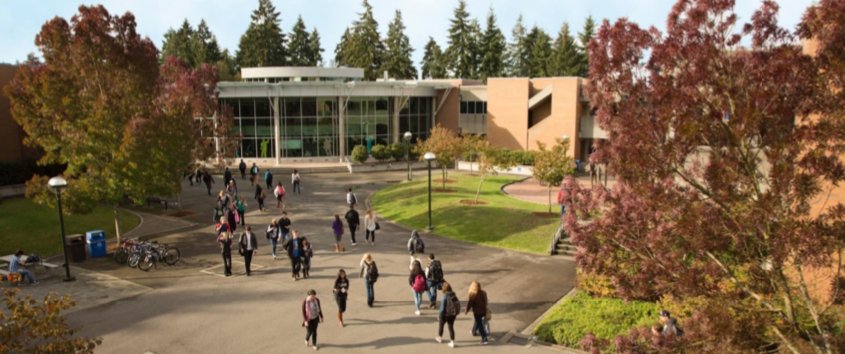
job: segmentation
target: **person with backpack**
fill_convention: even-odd
[[[238,193],[236,183],[234,179],[233,179],[229,181],[229,185],[226,188],[226,193],[229,199],[232,200],[236,200],[238,195]]]
[[[415,261],[413,264],[412,269],[409,276],[409,285],[411,286],[414,296],[415,306],[416,308],[415,315],[420,316],[421,312],[420,307],[422,299],[422,295],[426,288],[426,279],[425,274],[419,261]]]
[[[666,335],[683,336],[684,332],[678,325],[677,319],[673,318],[667,310],[662,310],[659,314],[660,322],[664,324],[661,333],[661,334]]]
[[[334,236],[336,243],[335,248],[335,252],[345,252],[345,248],[342,242],[342,236],[344,232],[343,224],[340,219],[339,215],[335,215],[335,219],[332,225]]]
[[[235,232],[238,224],[240,220],[238,213],[233,202],[230,201],[228,204],[228,208],[224,211],[230,228],[230,232]]]
[[[224,229],[223,231],[218,233],[216,242],[220,243],[221,254],[223,259],[224,269],[224,276],[228,277],[232,275],[232,261],[231,248],[233,241],[233,237],[231,233],[227,231],[227,228],[220,227]],[[225,219],[221,219],[221,223],[225,223]]]
[[[27,264],[26,260],[23,258],[25,253],[23,250],[19,249],[14,253],[14,255],[9,263],[9,273],[16,273],[20,274],[20,281],[22,282],[25,277],[29,284],[38,284],[39,282],[35,280],[31,271],[24,268]]]
[[[375,245],[375,230],[379,229],[378,224],[376,218],[372,209],[367,209],[366,215],[364,219],[364,224],[366,232],[366,241],[371,243],[371,245]],[[372,241],[370,241],[370,236],[372,236]]]
[[[437,289],[442,288],[445,282],[441,263],[439,260],[435,260],[435,256],[432,252],[428,257],[429,263],[426,269],[426,292],[429,298],[430,302],[429,308],[434,308],[437,300]]]
[[[253,256],[258,254],[258,248],[257,239],[254,233],[251,232],[251,227],[247,225],[245,232],[242,233],[239,240],[239,252],[244,258],[246,274],[247,276],[251,276],[251,263]]]
[[[443,294],[438,315],[439,326],[438,335],[435,340],[439,343],[442,343],[442,339],[444,327],[447,323],[450,336],[450,341],[449,346],[453,348],[455,347],[455,338],[454,323],[460,311],[460,302],[455,293],[453,292],[450,284],[444,283],[442,288]]]
[[[276,219],[272,219],[270,224],[268,226],[266,234],[266,238],[271,241],[272,253],[273,259],[277,259],[277,255],[276,251],[278,243],[280,243],[281,237],[281,230]]]
[[[231,231],[228,225],[228,224],[227,220],[225,216],[220,216],[219,221],[216,225],[215,230],[218,236],[222,233],[228,232],[230,233]]]
[[[294,192],[302,194],[301,193],[301,187],[300,183],[301,177],[297,170],[295,169],[294,168],[292,175],[292,183],[294,191]]]
[[[468,291],[468,299],[467,306],[465,310],[465,316],[471,309],[474,317],[474,324],[472,332],[473,336],[477,331],[481,333],[482,339],[480,343],[482,345],[488,345],[488,334],[484,325],[485,319],[489,320],[488,315],[488,301],[486,292],[481,289],[481,285],[477,281],[473,281]]]
[[[221,219],[221,217],[224,217],[226,209],[223,206],[223,202],[220,200],[218,200],[214,208],[213,213],[213,222],[215,222]]]
[[[318,324],[323,322],[323,314],[322,314],[320,301],[316,296],[316,291],[312,289],[308,291],[308,296],[302,303],[302,310],[303,322],[302,326],[307,328],[305,343],[307,348],[310,339],[314,350],[318,350],[317,341],[317,332]]]
[[[257,176],[259,172],[259,168],[257,167],[255,163],[254,162],[250,170],[251,180],[251,185],[255,185],[257,182]]]
[[[333,291],[338,308],[337,317],[339,321],[340,327],[344,327],[343,318],[343,314],[346,309],[349,285],[349,281],[347,277],[346,272],[342,269],[340,269],[334,282]]]
[[[247,166],[246,165],[243,159],[241,159],[239,166],[240,174],[241,172],[242,179],[245,179],[245,174]]]
[[[271,173],[270,169],[267,169],[264,176],[265,181],[266,185],[266,189],[269,190],[272,188],[273,176],[272,171]]]
[[[356,195],[352,192],[352,188],[348,188],[347,191],[346,199],[349,206],[351,208],[356,205],[357,205],[357,199]]]
[[[240,199],[237,200],[235,205],[237,210],[240,221],[240,225],[243,226],[245,225],[245,209],[247,205],[247,203],[244,196],[240,196]]]
[[[301,240],[303,252],[300,260],[303,278],[307,278],[310,276],[311,260],[313,257],[313,249],[310,241],[306,238],[302,236]]]
[[[357,246],[355,235],[356,231],[358,231],[360,227],[360,221],[358,212],[354,209],[354,205],[350,207],[350,208],[345,215],[347,222],[351,235],[352,246]]]
[[[565,187],[562,187],[559,192],[557,196],[557,200],[558,202],[561,206],[561,215],[562,217],[565,212],[566,208],[566,204],[570,201],[571,197],[571,193],[569,189]]]
[[[293,234],[292,238],[286,240],[282,245],[283,249],[287,251],[289,257],[291,262],[292,273],[292,277],[293,281],[297,281],[299,277],[300,269],[301,265],[300,260],[304,253],[303,249],[303,245],[296,230],[293,230],[292,233]]]
[[[212,176],[206,171],[202,174],[202,179],[207,188],[208,197],[209,196],[211,196],[210,191],[212,187],[212,183],[213,185],[215,183]]]
[[[282,215],[278,222],[278,227],[279,225],[281,235],[280,242],[283,242],[289,239],[291,234],[291,221],[288,217],[287,212],[282,212]]]
[[[279,181],[274,191],[274,193],[277,199],[277,209],[280,205],[283,210],[285,209],[285,205],[283,201],[285,194],[285,190],[283,186],[281,181]]]
[[[264,202],[266,196],[264,191],[260,186],[256,186],[257,190],[256,191],[256,198],[258,202],[259,210],[263,212],[265,211],[265,207]]]
[[[416,230],[412,230],[412,235],[408,242],[408,247],[409,253],[412,257],[415,254],[424,254],[424,243],[421,238],[419,232]]]
[[[379,275],[377,266],[370,253],[366,253],[360,263],[360,272],[359,277],[364,278],[367,291],[367,301],[368,307],[372,307],[374,302],[374,285],[378,279]]]
[[[224,171],[224,187],[229,185],[229,182],[234,179],[232,179],[232,174],[228,167],[226,167]]]

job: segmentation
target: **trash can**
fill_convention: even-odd
[[[65,243],[67,247],[68,259],[72,262],[77,263],[85,261],[86,257],[85,246],[85,242],[82,234],[75,234],[73,235],[68,235],[65,240]]]
[[[96,230],[94,231],[90,231],[86,233],[86,239],[88,246],[88,250],[91,258],[97,258],[102,257],[106,255],[106,240],[105,233],[101,230]]]

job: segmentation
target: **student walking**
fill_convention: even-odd
[[[354,205],[357,205],[357,199],[356,195],[352,192],[352,188],[348,188],[346,197],[347,203],[351,209]]]
[[[215,228],[216,232],[218,236],[223,233],[231,233],[227,220],[225,216],[221,216]]]
[[[333,292],[335,297],[335,301],[338,307],[337,316],[339,323],[340,327],[344,327],[343,314],[346,310],[347,300],[349,285],[349,281],[347,277],[346,272],[342,269],[340,269],[335,280],[333,288]]]
[[[244,258],[246,274],[247,276],[251,276],[251,262],[253,255],[258,255],[258,248],[257,239],[254,233],[251,232],[251,227],[247,226],[245,232],[241,234],[239,242],[239,249],[241,254]]]
[[[472,332],[475,336],[476,331],[480,332],[482,337],[480,344],[483,345],[488,345],[488,334],[485,329],[484,322],[488,315],[488,300],[486,292],[481,289],[481,285],[477,281],[473,281],[469,289],[467,307],[465,311],[465,316],[471,309],[474,317],[474,323]]]
[[[270,239],[272,250],[271,248],[273,258],[277,260],[276,248],[277,250],[277,244],[280,243],[281,237],[281,230],[278,224],[276,219],[272,219],[271,223],[268,225],[267,232],[266,236],[269,241]]]
[[[277,209],[280,205],[282,209],[285,209],[285,205],[283,201],[285,194],[285,190],[283,186],[281,181],[279,181],[276,188],[275,187],[274,193],[277,199]]]
[[[231,248],[233,241],[233,235],[227,231],[218,232],[217,241],[220,245],[221,253],[223,259],[224,269],[224,276],[228,277],[232,275],[232,261]],[[222,219],[220,223],[225,222],[225,219]]]
[[[233,233],[237,230],[237,226],[240,220],[238,213],[233,202],[230,201],[228,204],[228,207],[225,212],[229,227]]]
[[[237,199],[238,192],[237,189],[236,183],[234,179],[233,179],[229,181],[229,185],[226,188],[226,193],[229,198],[229,199],[233,200]]]
[[[300,258],[303,254],[303,246],[299,238],[297,230],[293,230],[292,233],[293,234],[292,238],[285,240],[282,246],[287,252],[291,262],[292,274],[292,278],[295,282],[298,278],[301,265],[300,262]]]
[[[247,203],[244,196],[241,196],[239,200],[237,200],[236,205],[236,207],[240,221],[240,225],[243,226],[245,225],[245,209],[247,205]]]
[[[321,306],[320,301],[316,296],[316,291],[312,289],[308,291],[308,296],[302,303],[303,326],[307,329],[305,341],[306,348],[309,344],[309,340],[311,340],[311,344],[314,350],[318,350],[317,341],[317,332],[318,324],[323,321],[323,315],[321,311]]]
[[[307,278],[310,276],[311,260],[313,257],[313,250],[312,246],[310,242],[307,238],[303,237],[301,238],[302,248],[302,255],[300,260],[301,264],[303,278]]]
[[[366,231],[366,238],[367,242],[371,242],[371,245],[375,245],[375,231],[379,229],[379,227],[376,218],[372,209],[368,209],[364,219],[364,224]],[[370,241],[370,236],[372,236],[372,241]]]
[[[435,340],[439,343],[442,343],[444,324],[448,324],[448,328],[450,336],[450,341],[449,346],[453,348],[455,347],[455,338],[454,323],[460,311],[460,302],[455,293],[453,292],[450,284],[444,282],[443,287],[443,296],[438,314],[439,326],[438,335]]]
[[[298,169],[294,169],[292,175],[292,179],[293,191],[301,194],[301,190],[300,181],[301,177],[297,170]]]
[[[220,200],[218,200],[214,208],[213,215],[213,219],[212,217],[213,222],[215,222],[221,219],[221,217],[225,216],[225,212],[226,210],[223,206],[223,202]]]
[[[409,239],[407,247],[408,247],[409,253],[412,257],[416,254],[423,254],[425,246],[423,241],[420,236],[419,232],[416,230],[412,230],[411,238]]]
[[[366,253],[359,264],[360,270],[359,277],[364,278],[367,292],[367,301],[368,307],[372,307],[374,302],[374,285],[377,280],[379,275],[377,266],[370,253]]]
[[[340,219],[339,215],[335,215],[335,219],[332,225],[336,246],[335,244],[335,252],[345,252],[345,248],[342,242],[342,236],[344,232],[343,224]]]
[[[259,204],[259,210],[263,212],[265,211],[265,207],[264,202],[266,196],[264,190],[259,186],[257,186],[257,189],[256,198]]]
[[[24,251],[19,249],[14,254],[14,256],[9,263],[9,272],[13,273],[17,272],[21,277],[21,283],[25,277],[29,284],[35,284],[40,283],[34,279],[32,272],[27,269],[23,268],[27,264],[24,258]]]
[[[212,183],[213,185],[215,183],[212,176],[211,176],[207,171],[202,174],[202,179],[207,188],[208,197],[209,196],[211,196],[210,191],[212,187]]]
[[[358,212],[354,209],[354,205],[352,205],[345,215],[347,222],[351,235],[352,246],[357,246],[355,235],[356,231],[358,231],[360,227],[360,221]]]
[[[430,308],[434,308],[437,300],[437,290],[443,287],[445,282],[443,272],[441,261],[435,260],[435,256],[432,252],[428,258],[429,262],[426,271],[427,280],[426,281],[426,292],[430,301]]]
[[[224,171],[224,186],[228,186],[230,181],[232,180],[232,174],[228,167],[226,167]]]
[[[273,176],[272,172],[268,169],[265,173],[264,177],[266,185],[266,189],[268,190],[272,189],[272,186]]]
[[[282,212],[282,215],[278,222],[278,227],[279,225],[281,235],[280,242],[283,242],[289,239],[291,235],[291,221],[288,217],[287,212]]]
[[[253,163],[251,169],[250,168],[251,181],[251,185],[253,185],[257,184],[257,177],[259,172],[259,168],[257,167],[255,163]]]
[[[247,166],[246,165],[243,159],[241,159],[239,166],[240,174],[241,172],[242,179],[245,179],[245,174]]]
[[[416,310],[414,315],[421,316],[420,306],[422,299],[422,295],[426,288],[426,278],[421,265],[419,261],[414,261],[409,277],[409,284],[411,287],[413,292]]]

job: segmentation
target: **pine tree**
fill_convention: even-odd
[[[481,45],[483,37],[483,32],[477,19],[472,19],[469,23],[470,34],[473,39],[470,43],[470,54],[472,58],[472,65],[469,78],[474,79],[480,79],[480,66],[483,55],[481,51]]]
[[[508,63],[507,72],[508,76],[515,77],[528,77],[528,70],[527,60],[530,52],[526,49],[530,49],[530,45],[526,45],[526,29],[523,24],[523,18],[520,14],[512,31],[511,35],[513,42],[507,44],[507,53],[506,55]]]
[[[354,22],[351,32],[350,43],[348,47],[344,48],[344,64],[350,66],[364,69],[364,80],[373,80],[379,76],[378,71],[381,68],[385,50],[379,34],[377,21],[373,17],[372,7],[367,0],[363,0],[362,6],[365,10],[360,16],[359,20]]]
[[[203,18],[198,26],[191,39],[193,57],[191,61],[186,61],[186,63],[192,63],[194,68],[201,66],[204,63],[214,64],[223,59],[219,46],[213,33],[212,33]]]
[[[288,65],[295,66],[309,66],[310,58],[309,34],[302,18],[300,14],[289,36],[288,49],[289,54]]]
[[[309,59],[308,66],[323,66],[323,60],[322,53],[324,50],[321,45],[320,35],[315,27],[308,38],[309,54]]]
[[[287,54],[285,46],[286,38],[280,27],[281,20],[280,15],[269,0],[259,0],[259,7],[251,15],[251,23],[240,39],[239,46],[236,56],[237,63],[241,67],[284,66],[287,62]]]
[[[440,47],[431,36],[429,41],[425,46],[423,58],[421,62],[421,79],[439,79],[446,78],[447,74],[444,61],[444,56]]]
[[[552,61],[554,69],[554,76],[579,76],[583,65],[583,57],[576,43],[574,38],[570,35],[568,23],[564,23],[560,31],[553,47],[554,52]]]
[[[454,11],[454,18],[450,20],[452,25],[449,30],[449,45],[445,51],[445,55],[447,59],[447,68],[452,71],[452,76],[456,78],[474,78],[477,65],[475,53],[477,52],[472,26],[469,20],[469,14],[466,10],[466,1],[460,0],[458,6]]]
[[[531,41],[531,52],[528,64],[530,72],[529,77],[545,77],[552,76],[554,70],[551,64],[552,62],[552,55],[551,38],[546,32],[535,25],[532,29],[531,33],[527,36]]]
[[[221,58],[216,64],[218,69],[219,81],[240,81],[240,77],[237,66],[235,57],[231,55],[226,48],[221,54]]]
[[[414,50],[410,45],[408,36],[404,34],[405,27],[402,20],[401,12],[396,10],[394,21],[390,23],[387,36],[385,43],[386,52],[381,70],[387,71],[389,76],[398,79],[415,79],[417,76],[417,71],[413,64],[411,57]]]
[[[177,31],[171,28],[165,33],[159,58],[160,63],[164,63],[167,56],[172,55],[181,59],[190,66],[194,67],[192,45],[192,38],[194,34],[194,30],[186,18],[181,26]]]
[[[588,73],[589,65],[589,60],[587,46],[590,40],[594,36],[595,28],[595,24],[592,16],[588,16],[585,22],[582,32],[578,33],[578,36],[581,43],[581,49],[583,54],[582,59],[582,64],[579,76],[583,77],[587,77]]]
[[[496,19],[492,6],[487,17],[486,28],[483,34],[480,45],[480,52],[482,56],[480,62],[480,78],[486,83],[488,77],[502,77],[505,71],[505,57],[506,43],[505,38],[501,31],[496,24]]]
[[[349,28],[347,27],[342,36],[339,42],[336,46],[334,53],[335,53],[334,64],[333,66],[338,67],[345,66],[349,65],[348,60],[348,56],[350,52],[350,48],[352,41],[352,35]]]

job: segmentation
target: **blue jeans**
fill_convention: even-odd
[[[562,204],[561,207],[561,216],[563,216],[565,212],[566,208],[566,205]]]
[[[416,292],[416,291],[412,289],[412,291],[414,295],[415,306],[417,311],[420,311],[420,306],[422,299],[422,292]]]
[[[280,242],[282,243],[288,240],[291,236],[291,235],[290,231],[282,231],[281,233],[281,237],[279,241]]]
[[[272,254],[275,258],[276,255],[277,243],[278,242],[276,237],[271,237],[270,240],[272,248]]]
[[[473,327],[473,334],[477,332],[475,331],[481,332],[483,342],[488,342],[488,337],[487,339],[488,334],[485,330],[483,321],[484,315],[478,315],[474,314],[474,319],[475,321]]]
[[[370,303],[374,302],[374,283],[368,282],[370,281],[365,281],[367,294],[367,299],[368,303]]]
[[[439,283],[428,280],[426,282],[427,289],[425,290],[431,303],[436,303],[437,299],[437,290]]]
[[[35,281],[30,271],[25,269],[18,269],[17,271],[21,276],[26,278],[30,284],[34,283]]]

